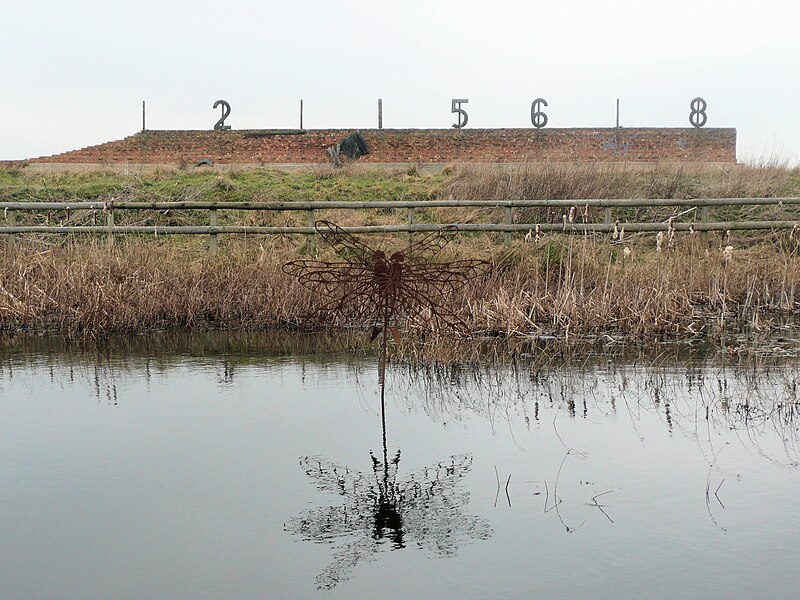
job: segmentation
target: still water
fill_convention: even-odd
[[[573,365],[503,366],[473,370],[388,368],[384,438],[375,357],[355,355],[307,354],[196,342],[153,353],[125,346],[75,351],[40,344],[3,346],[0,359],[0,598],[548,598],[796,598],[800,575],[800,449],[797,363],[735,369],[713,360],[660,359],[658,366],[599,357]]]

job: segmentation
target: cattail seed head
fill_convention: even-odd
[[[722,252],[724,261],[727,263],[728,262],[732,259],[734,247],[730,245],[727,245]]]

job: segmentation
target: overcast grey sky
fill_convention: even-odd
[[[211,108],[216,99],[227,99],[233,110],[227,122],[235,129],[297,127],[299,98],[305,99],[305,128],[375,128],[377,98],[383,98],[385,128],[450,127],[450,98],[468,98],[469,127],[530,127],[530,103],[538,96],[548,99],[548,127],[614,126],[616,97],[620,97],[622,126],[688,126],[689,101],[699,95],[708,101],[708,126],[737,127],[739,160],[781,159],[796,165],[800,160],[800,3],[794,1],[727,2],[616,0],[503,1],[405,0],[395,2],[335,0],[222,2],[218,0],[110,2],[83,0],[1,0],[0,53],[2,64],[0,159],[35,157],[121,138],[141,130],[141,100],[146,99],[149,129],[211,129],[220,112]]]

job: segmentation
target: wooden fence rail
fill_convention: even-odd
[[[297,201],[275,202],[144,202],[140,201],[74,202],[0,202],[0,209],[5,217],[0,234],[42,233],[47,234],[158,234],[195,234],[210,235],[212,248],[216,248],[216,236],[220,234],[306,234],[308,250],[313,248],[315,210],[334,209],[407,209],[407,225],[356,226],[344,228],[352,233],[429,232],[446,225],[454,225],[464,232],[503,232],[506,245],[510,245],[512,232],[530,232],[538,226],[540,231],[611,233],[617,225],[613,220],[612,208],[659,207],[688,208],[674,217],[695,213],[692,222],[673,222],[672,226],[676,231],[779,230],[800,227],[799,220],[737,221],[709,221],[707,208],[723,206],[800,206],[800,197],[775,198],[634,199],[484,200],[470,201],[448,200],[418,201]],[[208,225],[178,226],[115,225],[114,212],[123,210],[200,210],[209,212]],[[217,225],[217,217],[220,210],[307,211],[306,226],[289,227]],[[503,222],[498,224],[480,223],[448,223],[424,224],[415,222],[417,208],[455,208],[459,207],[503,209]],[[104,215],[105,224],[86,226],[52,225],[19,225],[16,221],[16,212],[53,211],[88,211]],[[566,208],[576,207],[577,214],[571,223],[562,216],[562,221],[553,223],[514,223],[514,208]],[[667,220],[659,222],[620,222],[627,232],[645,232],[666,231],[671,224]],[[602,222],[582,222],[582,212],[587,206],[605,208]]]
[[[244,210],[289,211],[323,209],[364,209],[474,207],[494,208],[507,207],[573,207],[684,207],[763,205],[800,205],[800,197],[783,197],[767,198],[754,198],[651,199],[565,199],[505,200],[411,200],[389,201],[344,201],[340,200],[322,201],[246,202],[173,201],[153,202],[131,201],[96,201],[0,202],[0,210],[17,210],[26,211],[111,209],[130,210]]]

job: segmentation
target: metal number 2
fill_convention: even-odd
[[[222,114],[220,119],[216,122],[214,126],[214,130],[230,130],[232,127],[224,125],[225,119],[230,115],[231,109],[230,105],[227,101],[223,100],[217,100],[212,107],[214,109],[221,105],[222,107]]]
[[[703,127],[707,121],[707,116],[706,112],[707,104],[705,100],[701,97],[696,97],[691,101],[690,106],[691,111],[689,117],[690,124],[696,128]]]
[[[460,129],[464,128],[467,124],[468,120],[468,115],[466,111],[460,106],[469,102],[469,99],[452,99],[451,108],[451,113],[458,113],[458,123],[452,125],[453,128]]]

